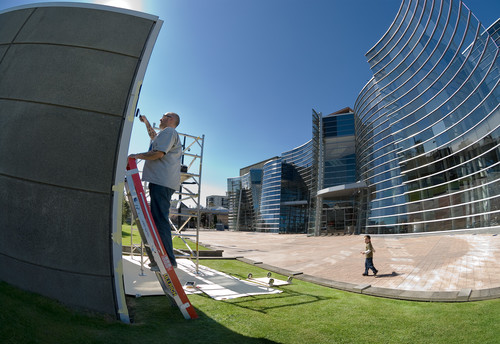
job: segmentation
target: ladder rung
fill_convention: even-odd
[[[174,194],[178,195],[189,196],[194,197],[198,197],[198,194],[193,194],[187,193],[177,192]]]
[[[199,155],[189,153],[185,153],[182,155],[187,156],[188,156],[196,158],[201,158],[201,156]]]
[[[199,136],[194,136],[189,134],[181,133],[179,131],[179,135],[182,136],[183,136],[195,139],[196,141],[199,140],[203,140],[203,138]]]

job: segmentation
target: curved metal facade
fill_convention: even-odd
[[[374,76],[362,90],[355,103],[356,123],[356,148],[358,177],[368,185],[368,196],[364,201],[367,210],[366,233],[401,233],[448,230],[496,226],[500,221],[500,108],[498,46],[467,7],[460,1],[404,0],[390,29],[366,55]]]
[[[279,233],[306,233],[308,228],[308,223],[309,215],[312,211],[311,194],[311,187],[313,175],[312,167],[313,161],[312,139],[305,144],[282,154],[281,179],[280,227],[279,228]]]
[[[281,173],[282,161],[278,158],[268,162],[263,166],[262,185],[262,189],[260,209],[260,214],[257,225],[257,230],[261,232],[278,232],[280,225],[280,214],[281,192]]]
[[[309,214],[314,214],[313,206],[315,203],[311,201],[312,172],[313,152],[311,140],[301,146],[283,153],[281,157],[273,158],[261,166],[252,168],[242,176],[228,179],[229,213],[229,228],[235,230],[242,230],[281,233],[307,233],[309,220]]]
[[[256,219],[259,212],[262,180],[262,171],[259,169],[251,169],[250,171],[239,177],[231,178],[228,179],[228,196],[229,206],[228,223],[230,228],[243,231],[254,231],[256,227]]]

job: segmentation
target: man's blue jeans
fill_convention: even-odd
[[[157,184],[149,183],[151,207],[151,212],[164,247],[170,260],[171,264],[175,267],[177,266],[173,248],[171,232],[171,227],[169,221],[169,214],[171,198],[175,191],[175,190]]]

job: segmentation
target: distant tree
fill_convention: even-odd
[[[124,197],[122,204],[122,223],[123,225],[125,223],[130,224],[131,216],[131,209],[129,204]]]
[[[201,216],[201,227],[206,228],[207,222],[207,215],[204,213],[202,213]]]

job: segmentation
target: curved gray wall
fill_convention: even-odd
[[[23,7],[0,13],[0,279],[12,284],[59,300],[67,304],[116,315],[124,320],[128,318],[122,287],[120,241],[121,229],[116,219],[122,192],[122,179],[134,110],[147,61],[161,24],[157,17],[130,11],[119,11],[105,6],[60,4],[52,3],[34,7]]]

